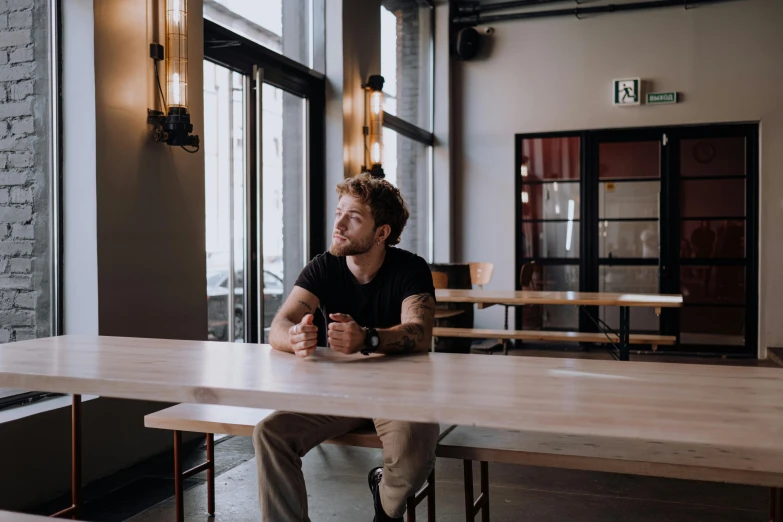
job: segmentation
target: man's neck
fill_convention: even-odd
[[[349,269],[359,284],[366,284],[373,280],[382,266],[386,255],[386,245],[375,246],[367,253],[355,256],[347,256],[346,261]]]

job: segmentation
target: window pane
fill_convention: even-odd
[[[658,267],[602,266],[600,270],[599,290],[603,292],[618,293],[632,293],[655,294],[659,293]],[[632,330],[655,331],[659,330],[659,319],[652,308],[639,308],[631,307],[630,314],[630,326]],[[619,307],[600,307],[600,316],[609,326],[615,329],[619,329]]]
[[[658,222],[647,221],[643,222],[621,222],[604,220],[599,223],[599,257],[606,258],[659,258],[659,245]]]
[[[417,2],[408,0],[383,0],[381,10],[381,75],[385,78],[384,90],[385,94],[384,107],[385,111],[426,130],[432,130],[431,85],[431,73],[433,65],[431,59],[431,10],[427,7],[419,6]]]
[[[290,293],[299,274],[306,262],[305,229],[304,214],[305,196],[306,156],[305,99],[264,83],[262,94],[263,109],[262,114],[263,163],[262,198],[264,297],[264,317],[265,339],[274,316],[282,303],[283,295]]]
[[[522,219],[568,219],[569,212],[573,213],[572,217],[578,220],[580,213],[580,184],[572,182],[546,183],[523,185],[521,197],[522,205]]]
[[[680,272],[681,292],[685,303],[711,304],[716,303],[738,305],[745,305],[745,267],[741,266],[682,266]]]
[[[312,66],[312,19],[313,15],[312,0],[204,0],[203,11],[204,17],[270,49],[307,66]]]
[[[599,148],[599,175],[602,180],[611,179],[634,178],[660,178],[660,142],[655,141],[647,142],[632,142],[600,143]]]
[[[213,340],[244,340],[244,276],[245,200],[245,166],[243,136],[244,132],[244,98],[243,77],[221,66],[204,61],[204,133],[206,218],[207,286],[208,312],[208,337]]]
[[[681,180],[681,217],[724,217],[745,216],[745,179],[724,179],[722,180]]]
[[[712,138],[681,141],[681,176],[685,177],[696,176],[740,176],[745,175],[746,145],[744,137],[732,137],[728,138]]]
[[[745,345],[745,309],[741,307],[686,307],[680,310],[680,344],[697,344],[741,346]]]
[[[578,180],[580,176],[580,137],[563,137],[561,138],[538,138],[522,140],[522,165],[519,166],[520,174],[525,182],[545,180]]]
[[[660,182],[600,182],[599,187],[599,215],[601,219],[624,218],[659,218],[659,204]]]
[[[734,220],[714,221],[706,220],[704,221],[682,221],[681,226],[681,241],[680,254],[681,258],[745,258],[745,220]]]
[[[384,128],[384,162],[383,167],[386,179],[399,188],[409,208],[410,216],[401,237],[400,247],[415,253],[426,259],[429,259],[430,197],[431,159],[431,147],[425,145],[398,134],[390,129]]]
[[[517,308],[522,318],[523,329],[578,329],[579,315],[579,307],[547,305],[530,305]],[[551,266],[536,264],[530,286],[522,290],[548,291],[579,291],[579,266]]]
[[[535,223],[527,222],[521,224],[522,230],[522,237],[523,257],[535,259],[542,258],[579,258],[579,238],[580,224],[577,220],[573,222],[539,222]]]

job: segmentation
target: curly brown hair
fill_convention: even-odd
[[[383,225],[390,225],[391,231],[386,241],[387,246],[397,245],[400,241],[400,237],[409,217],[410,213],[407,205],[399,190],[388,181],[370,176],[369,174],[364,173],[357,176],[349,178],[336,186],[337,196],[350,195],[369,205],[372,212],[376,228]]]

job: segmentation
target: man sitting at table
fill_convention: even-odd
[[[318,334],[313,315],[317,307],[326,319],[328,348],[346,354],[368,354],[374,352],[390,355],[407,354],[428,350],[431,342],[435,302],[431,271],[421,257],[393,246],[399,243],[409,212],[399,190],[387,181],[360,174],[337,185],[338,201],[330,250],[314,258],[302,271],[294,288],[272,323],[269,340],[273,348],[305,358],[315,352]],[[283,412],[275,412],[256,427],[253,438],[258,467],[259,500],[264,521],[309,521],[307,495],[300,459],[317,444],[367,425],[367,419]],[[407,499],[419,489],[433,468],[439,425],[372,419],[382,443],[384,466],[371,470],[368,479],[373,498],[376,522],[402,521]]]

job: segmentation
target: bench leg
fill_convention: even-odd
[[[473,484],[472,461],[468,460],[463,460],[464,472],[465,503],[466,522],[473,522],[475,518],[474,513]]]
[[[184,522],[184,513],[183,484],[184,480],[182,466],[182,431],[174,431],[174,471],[175,493],[175,500],[176,522]]]
[[[434,467],[425,484],[419,492],[408,498],[406,510],[407,518],[407,522],[416,522],[416,507],[424,500],[425,496],[427,500],[428,510],[427,518],[428,522],[435,522],[435,471]]]
[[[207,453],[207,461],[208,465],[207,474],[208,504],[208,514],[213,517],[215,513],[215,474],[214,451],[214,434],[211,433],[207,435],[206,445]]]
[[[428,522],[436,522],[436,492],[435,471],[434,466],[428,479],[428,484],[429,488],[428,495]]]
[[[473,491],[473,462],[469,460],[464,460],[464,476],[465,496],[466,522],[474,522],[476,516],[480,511],[482,515],[482,522],[489,522],[490,518],[489,509],[489,490],[488,467],[488,462],[480,461],[480,485],[481,493],[478,498],[474,502]]]
[[[770,503],[769,522],[783,522],[783,489],[779,488],[770,488]]]
[[[489,522],[490,518],[489,507],[489,489],[488,466],[488,462],[484,461],[480,462],[481,484],[481,498],[483,502],[481,506],[482,522]]]

